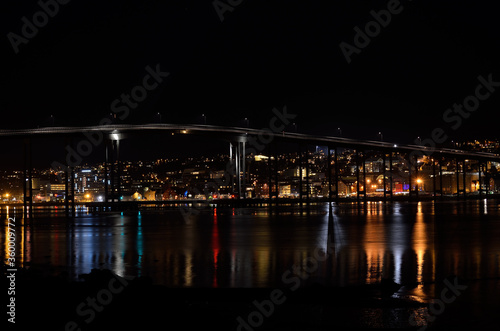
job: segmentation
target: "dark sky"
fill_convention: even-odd
[[[34,14],[41,9],[36,1],[2,1],[0,15],[2,65],[0,79],[1,129],[37,127],[51,125],[50,115],[54,116],[56,125],[96,125],[109,114],[113,100],[142,82],[147,66],[157,66],[171,74],[125,119],[124,123],[146,123],[159,120],[154,114],[161,113],[163,123],[201,123],[201,113],[207,114],[207,124],[226,125],[243,125],[243,118],[248,116],[251,127],[260,128],[267,126],[273,108],[287,106],[289,112],[297,114],[298,131],[336,135],[339,125],[346,137],[377,139],[377,132],[383,131],[385,140],[403,143],[412,141],[418,135],[427,137],[434,127],[442,127],[454,137],[499,136],[497,130],[500,111],[500,92],[494,93],[455,131],[442,118],[445,110],[475,92],[479,74],[500,81],[500,47],[498,11],[493,1],[401,1],[403,8],[360,53],[352,55],[352,62],[348,64],[339,46],[342,41],[352,44],[356,25],[362,29],[373,19],[369,11],[387,9],[387,1],[268,1],[244,0],[230,12],[225,12],[222,23],[211,0],[167,1],[73,0],[59,9],[27,44],[21,44],[16,55],[7,36],[10,31],[22,36],[23,15],[32,23]]]

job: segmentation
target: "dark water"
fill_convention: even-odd
[[[82,214],[73,220],[61,217],[26,219],[16,218],[16,265],[42,269],[48,275],[67,274],[70,279],[77,280],[79,274],[88,273],[94,268],[109,269],[122,277],[148,276],[156,283],[170,287],[239,288],[308,286],[315,283],[331,287],[346,287],[352,285],[379,284],[389,279],[398,284],[391,297],[420,305],[412,308],[395,306],[391,308],[359,307],[345,312],[345,325],[367,328],[376,327],[411,327],[411,319],[419,326],[429,324],[429,315],[440,315],[435,324],[458,329],[465,325],[485,329],[496,326],[496,314],[499,308],[500,280],[500,201],[483,200],[463,202],[377,203],[332,205],[331,212],[328,204],[311,207],[310,211],[289,207],[278,214],[267,209],[233,209],[209,208],[198,215],[185,220],[177,210],[171,210],[156,214],[128,215],[114,214],[95,216]],[[450,303],[449,290],[442,308],[448,314],[443,314],[439,305],[431,308],[436,299],[443,298],[444,277],[456,277],[467,283],[467,289],[460,292],[458,303]],[[8,259],[7,226],[0,235],[4,259]],[[328,321],[329,316],[336,316],[331,325],[340,325],[343,314],[335,307],[336,315],[323,313],[323,321]]]
[[[351,204],[334,206],[331,216],[327,204],[312,208],[310,213],[291,208],[279,214],[270,214],[267,209],[210,209],[186,221],[177,211],[168,211],[161,214],[146,214],[130,216],[117,214],[101,216],[83,215],[75,219],[67,219],[63,217],[37,218],[27,221],[17,218],[17,243],[18,265],[47,266],[55,273],[65,270],[74,278],[95,268],[107,268],[122,276],[150,276],[155,283],[171,286],[194,287],[269,287],[282,285],[284,273],[294,265],[301,270],[306,270],[308,278],[302,281],[339,286],[376,283],[388,278],[399,284],[430,282],[453,274],[466,279],[500,278],[500,206],[499,201],[483,201],[435,203],[431,202],[382,204],[370,203],[360,208]],[[0,237],[0,241],[7,259],[6,227]]]

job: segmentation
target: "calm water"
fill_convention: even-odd
[[[282,275],[294,265],[300,268],[310,267],[307,281],[336,286],[377,283],[384,279],[391,279],[400,284],[427,283],[451,275],[457,275],[465,279],[482,279],[500,277],[500,206],[499,201],[434,202],[381,204],[371,202],[360,208],[350,204],[334,206],[331,216],[327,204],[312,208],[310,213],[293,208],[276,215],[265,209],[209,209],[186,222],[177,211],[167,211],[161,214],[148,214],[125,216],[119,214],[99,216],[83,215],[74,219],[59,217],[24,220],[17,218],[17,240],[18,264],[43,267],[50,273],[57,274],[65,270],[75,280],[79,274],[90,272],[91,268],[107,268],[122,276],[150,276],[154,283],[170,286],[197,287],[264,287],[283,286]],[[315,265],[318,250],[326,250],[329,244],[333,249],[326,260]],[[5,227],[0,236],[4,258],[8,258],[5,238],[7,231]],[[425,297],[426,293],[417,289],[411,295]]]

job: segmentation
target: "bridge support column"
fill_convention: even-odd
[[[335,148],[334,153],[335,151],[334,159],[335,177],[335,198],[338,203],[339,195],[339,178],[338,159],[338,148],[336,145]]]
[[[367,192],[366,177],[366,153],[363,153],[362,159],[363,165],[362,172],[363,170],[363,192],[362,190],[363,196],[363,200],[366,202],[367,197],[366,192]]]
[[[277,144],[278,143],[274,142],[274,155],[275,163],[274,161],[275,167],[274,171],[275,181],[275,189],[276,201],[276,205],[278,205],[279,189],[279,180],[278,173],[279,169],[278,158],[278,151]]]
[[[106,208],[109,200],[109,183],[108,174],[109,154],[109,143],[107,139],[105,137],[105,154],[104,171],[105,191],[104,204],[104,208]]]
[[[431,158],[432,162],[433,181],[433,200],[436,200],[437,194],[437,190],[436,183],[437,185],[436,176],[436,162],[434,158]]]
[[[443,158],[440,158],[439,163],[439,168],[440,186],[440,199],[442,200],[444,199],[443,184],[443,170],[442,168]]]
[[[415,195],[418,202],[419,198],[419,194],[420,186],[419,180],[420,181],[422,180],[418,178],[419,169],[418,164],[418,159],[416,155],[415,157],[415,173],[416,191]]]
[[[242,175],[243,193],[243,197],[246,198],[247,198],[247,185],[246,166],[246,142],[245,140],[241,142],[242,147],[242,151],[241,155],[242,155],[241,159],[242,165]]]
[[[109,158],[110,163],[109,168],[110,166],[110,193],[109,191],[111,205],[113,205],[113,204],[115,197],[115,176],[114,172],[115,172],[114,162],[114,158],[113,141],[109,139],[109,143],[108,141],[110,147],[109,151],[110,159]]]
[[[235,167],[235,163],[233,159],[233,150],[234,148],[232,142],[229,142],[229,159],[231,172],[229,178],[230,176],[229,182],[230,180],[230,185],[232,194],[236,193],[235,192],[234,186],[235,186],[234,178],[236,173]],[[234,175],[233,173],[234,171]]]
[[[390,180],[390,198],[392,202],[393,200],[393,160],[392,156],[393,152],[391,151],[389,155],[389,160],[390,166],[389,164]]]
[[[246,198],[246,143],[243,139],[243,141],[238,141],[233,144],[233,142],[230,142],[230,149],[229,156],[231,164],[231,168],[235,171],[234,176],[231,176],[231,185],[233,189],[233,193],[237,194],[239,200],[242,196]]]
[[[24,218],[33,217],[32,180],[32,143],[30,138],[26,138],[24,141],[24,149],[23,186],[23,212]],[[28,211],[28,206],[29,208],[29,214]]]
[[[74,167],[71,167],[70,175],[71,177],[70,182],[71,188],[70,190],[72,199],[71,200],[71,204],[72,214],[74,218],[76,215],[76,209],[75,196],[75,192],[74,171]]]
[[[464,200],[467,199],[467,195],[466,188],[467,190],[466,184],[466,180],[467,166],[466,161],[464,158],[463,163],[463,196]]]
[[[120,141],[118,140],[114,140],[114,146],[116,153],[116,160],[117,166],[116,164],[116,169],[117,175],[116,173],[117,191],[117,203],[119,204],[121,201],[121,193],[122,195],[121,188],[121,164],[119,154],[119,147]],[[156,196],[155,199],[156,201]]]
[[[303,164],[302,166],[303,160],[302,149],[302,145],[299,144],[298,149],[299,149],[298,154],[299,162],[298,160],[299,170],[299,175],[298,173],[299,181],[299,197],[300,205],[302,208],[303,196],[303,181],[302,174]]]
[[[482,177],[483,163],[482,165],[481,160],[478,160],[478,175],[479,191],[478,189],[479,195],[480,200],[482,197]]]
[[[268,190],[269,194],[268,195],[269,203],[269,207],[273,206],[272,205],[273,186],[272,179],[272,162],[271,157],[272,155],[270,146],[269,145],[266,147],[268,151]]]
[[[306,145],[305,154],[305,159],[306,165],[305,163],[306,169],[306,195],[307,205],[309,208],[310,200],[310,178],[309,180],[310,174],[309,155],[309,150],[308,145]]]
[[[359,204],[360,185],[360,178],[359,161],[359,152],[356,148],[356,180],[357,184],[356,188],[357,190],[356,199]]]
[[[384,150],[383,157],[383,173],[382,171],[383,177],[383,187],[384,185],[383,192],[384,202],[386,201],[387,195],[386,177],[386,153]]]
[[[327,159],[328,167],[327,165],[328,177],[328,202],[330,203],[332,199],[332,176],[331,157],[331,150],[329,145],[328,144],[327,151]]]
[[[235,157],[236,177],[236,189],[238,200],[241,198],[241,175],[240,148],[240,143],[238,142],[236,143],[235,152]]]
[[[412,193],[412,184],[413,160],[412,155],[410,152],[408,155],[408,161],[409,179],[409,191],[408,196],[411,201]]]
[[[485,161],[484,170],[484,177],[485,195],[487,196],[490,190],[490,178],[491,178],[489,173],[488,172],[488,161]],[[491,167],[490,165],[490,169],[491,171]]]
[[[70,198],[69,193],[69,178],[70,174],[69,170],[70,166],[71,165],[67,164],[65,170],[65,212],[67,217],[69,217],[69,202]]]
[[[114,139],[111,137],[106,139],[105,143],[106,149],[106,157],[104,169],[105,179],[105,207],[109,206],[109,204],[113,205],[120,202],[121,192],[121,173],[119,157],[119,138]]]

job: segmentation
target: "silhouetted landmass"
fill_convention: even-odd
[[[385,330],[417,330],[418,326],[410,326],[408,322],[412,312],[421,311],[429,304],[391,297],[401,286],[385,279],[381,284],[356,286],[343,288],[314,285],[293,290],[289,288],[175,288],[152,284],[150,279],[142,277],[120,281],[111,271],[94,269],[89,274],[81,275],[81,282],[69,281],[64,271],[57,276],[49,276],[40,268],[18,269],[16,281],[16,301],[17,305],[16,328],[24,330],[77,330],[76,325],[84,330],[203,330],[210,328],[221,330],[325,330],[333,328],[339,330],[366,330],[370,329]],[[436,320],[436,327],[455,320],[461,316],[443,315]],[[280,292],[282,303],[268,306],[274,290]],[[93,306],[86,299],[99,297],[108,304]],[[122,290],[108,298],[102,290],[110,289],[110,282],[113,290]],[[254,323],[261,325],[254,328],[248,324],[249,317],[253,312]],[[242,319],[247,327],[239,327]],[[255,303],[262,306],[260,313]],[[466,303],[454,307],[467,307]],[[262,311],[267,312],[268,317],[263,316]],[[489,327],[488,321],[481,324]],[[447,309],[453,315],[454,309]]]

